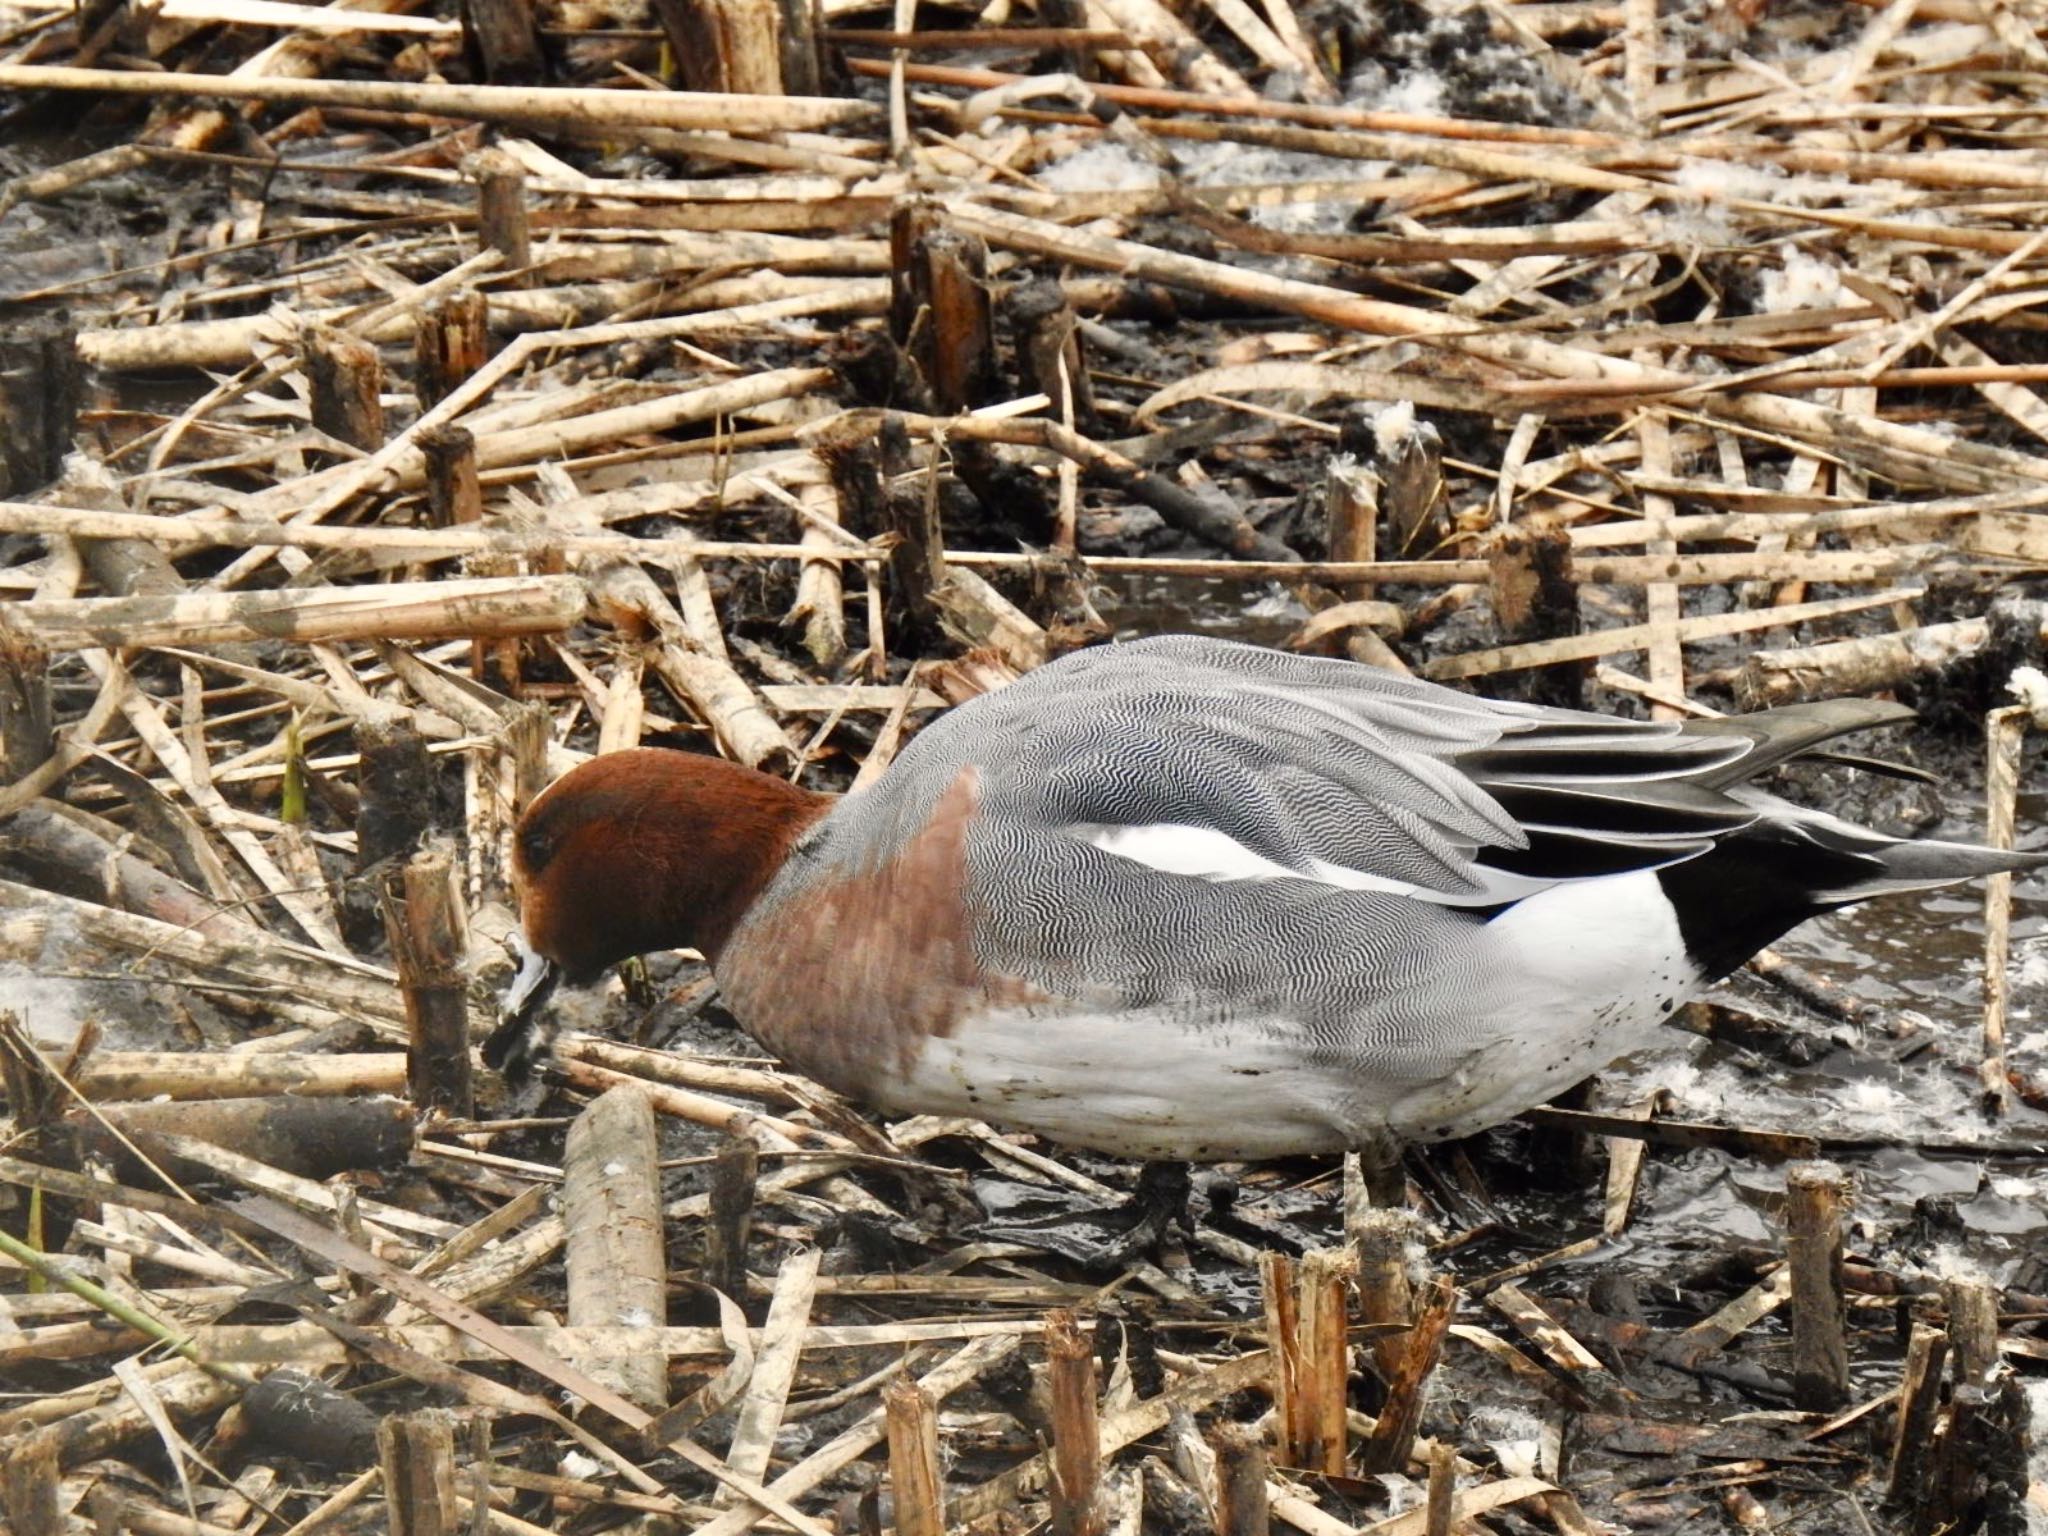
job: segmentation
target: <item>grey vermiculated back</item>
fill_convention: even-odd
[[[1658,839],[1697,840],[1752,819],[1755,813],[1683,782],[1734,762],[1753,750],[1749,737],[1693,737],[1675,727],[1485,700],[1344,661],[1295,656],[1203,637],[1173,636],[1077,653],[964,705],[927,727],[890,769],[887,804],[865,797],[845,804],[828,825],[834,860],[886,860],[966,766],[977,768],[982,815],[992,830],[1013,817],[1044,827],[1191,825],[1216,828],[1273,863],[1307,874],[1318,861],[1460,896],[1484,889],[1477,867],[1486,851],[1527,849],[1532,826],[1599,844],[1612,840],[1600,818],[1574,814],[1604,804],[1634,809],[1629,835],[1644,846],[1630,867],[1649,867],[1673,856]],[[1532,817],[1527,826],[1503,809],[1494,791],[1512,784]]]

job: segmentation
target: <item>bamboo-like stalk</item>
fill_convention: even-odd
[[[1844,1303],[1841,1280],[1844,1209],[1850,1186],[1840,1169],[1829,1163],[1809,1162],[1792,1165],[1786,1173],[1788,1249],[1793,1317],[1795,1399],[1801,1407],[1826,1411],[1837,1409],[1847,1400],[1848,1374]]]
[[[939,1454],[936,1409],[930,1395],[909,1380],[898,1377],[884,1391],[891,1487],[894,1495],[894,1527],[900,1536],[943,1536],[947,1528]]]
[[[1053,1527],[1059,1536],[1103,1536],[1105,1524],[1101,1503],[1101,1446],[1094,1353],[1091,1340],[1080,1331],[1075,1315],[1062,1309],[1048,1316],[1045,1338],[1049,1371],[1048,1387],[1053,1443]]]
[[[618,130],[639,126],[700,131],[802,131],[862,122],[873,115],[866,103],[817,98],[699,93],[643,93],[567,87],[537,88],[502,86],[149,73],[23,65],[0,65],[0,88],[18,91],[57,91],[141,95],[178,99],[215,99],[437,114],[479,121]]]
[[[623,1085],[600,1096],[571,1126],[563,1151],[563,1193],[570,1326],[649,1326],[666,1315],[666,1261],[661,1218],[654,1111],[647,1094]],[[582,1367],[643,1408],[657,1412],[667,1404],[667,1359],[659,1350],[641,1346],[622,1353],[582,1357]]]
[[[1993,1115],[2009,1110],[2011,1094],[2006,1068],[2006,1026],[2010,992],[2009,965],[2013,874],[1996,872],[1985,883],[1985,919],[1984,996],[1979,1077],[1983,1103]],[[1986,846],[2001,849],[2014,847],[2021,755],[2034,712],[2030,706],[2022,705],[1993,710],[1985,718],[1987,757],[1986,799],[1987,811]]]

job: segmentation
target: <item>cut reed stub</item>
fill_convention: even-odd
[[[1850,1191],[1850,1180],[1839,1166],[1822,1160],[1793,1163],[1786,1171],[1787,1248],[1791,1282],[1795,1404],[1805,1410],[1827,1412],[1841,1408],[1848,1400],[1848,1367],[1842,1282],[1843,1254],[1842,1218]]]

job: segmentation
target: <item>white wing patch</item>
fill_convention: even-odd
[[[1307,870],[1293,870],[1256,852],[1219,829],[1186,824],[1160,823],[1145,825],[1080,824],[1066,828],[1067,834],[1102,850],[1163,873],[1198,878],[1214,882],[1281,879],[1308,880],[1340,889],[1381,892],[1449,906],[1486,906],[1523,899],[1558,882],[1473,865],[1467,868],[1482,889],[1474,892],[1450,894],[1320,860],[1312,860]]]

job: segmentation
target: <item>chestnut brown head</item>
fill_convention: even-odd
[[[633,749],[599,756],[564,775],[533,801],[515,832],[513,870],[528,961],[506,1002],[506,1016],[484,1050],[487,1063],[502,1069],[530,1054],[531,1021],[558,980],[585,986],[628,957],[668,948],[694,947],[712,961],[781,864],[795,839],[830,807],[831,798],[710,756],[659,749]]]

